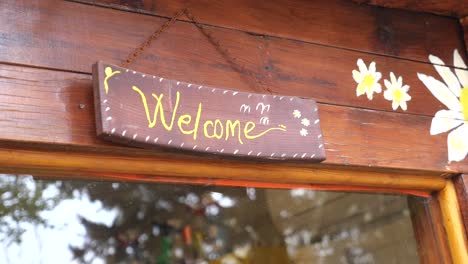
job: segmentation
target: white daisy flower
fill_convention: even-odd
[[[304,118],[301,120],[301,124],[307,127],[310,126],[310,120],[306,118]]]
[[[307,136],[308,135],[308,131],[304,128],[303,127],[300,131],[300,135],[303,136]]]
[[[391,81],[384,79],[384,83],[387,89],[384,93],[384,98],[387,100],[392,101],[392,109],[395,110],[399,107],[405,111],[407,110],[407,104],[406,102],[411,100],[411,96],[408,94],[409,86],[407,85],[403,85],[402,77],[401,76],[397,79],[393,72],[391,72],[390,77]]]
[[[449,67],[446,67],[443,61],[436,56],[430,55],[429,60],[433,63],[436,70],[442,78],[444,83],[430,76],[418,73],[419,78],[436,98],[448,108],[447,110],[441,110],[436,113],[431,125],[430,134],[434,135],[446,132],[452,130],[448,135],[447,141],[448,149],[448,161],[461,161],[467,156],[468,152],[468,69],[457,50],[454,50],[454,66],[457,67],[454,74]]]
[[[293,113],[294,118],[300,118],[301,116],[301,112],[298,110],[294,110]]]
[[[375,62],[371,62],[368,69],[362,59],[358,59],[357,64],[359,71],[355,70],[352,71],[353,77],[358,85],[356,91],[356,96],[360,96],[366,93],[369,100],[373,100],[373,92],[379,93],[382,91],[381,86],[379,82],[382,76],[380,72],[376,72],[376,67]]]

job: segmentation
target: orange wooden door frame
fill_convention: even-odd
[[[452,179],[445,179],[437,175],[423,175],[401,171],[373,171],[360,168],[335,168],[320,166],[306,166],[299,164],[256,163],[236,160],[205,160],[201,158],[148,156],[135,156],[93,151],[93,152],[70,148],[61,150],[49,150],[42,148],[9,147],[0,149],[0,166],[4,172],[13,173],[27,173],[48,178],[102,180],[181,183],[230,186],[245,186],[265,188],[306,188],[320,190],[379,192],[409,194],[435,199],[439,204],[441,213],[438,220],[433,214],[427,214],[414,223],[425,222],[415,229],[443,224],[448,242],[448,246],[453,263],[468,263],[466,238],[457,197]],[[417,242],[426,245],[424,239],[432,239],[425,235],[422,242],[419,238]],[[446,259],[447,254],[440,254],[441,259]],[[445,232],[435,232],[433,237],[439,235]],[[420,254],[425,252],[426,248],[420,248]],[[432,261],[430,257],[425,256],[428,262]]]

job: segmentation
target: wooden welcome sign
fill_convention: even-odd
[[[325,159],[325,154],[317,105],[313,100],[295,97],[258,94],[234,91],[197,85],[145,74],[98,61],[93,68],[93,73],[97,127],[98,136],[111,141],[142,147],[168,147],[182,150],[240,157],[289,160],[294,159],[320,162]]]

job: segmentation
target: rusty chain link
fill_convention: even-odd
[[[155,40],[167,29],[171,26],[184,14],[185,14],[187,18],[193,22],[193,23],[223,57],[227,61],[231,67],[235,70],[242,76],[248,75],[253,80],[256,85],[256,88],[262,92],[266,91],[272,95],[272,91],[268,88],[256,77],[254,73],[246,69],[235,62],[235,58],[233,58],[228,54],[227,50],[223,49],[218,41],[214,39],[212,35],[204,29],[202,25],[193,15],[187,8],[185,8],[178,11],[171,19],[166,22],[149,37],[134,50],[120,66],[122,67],[126,67],[148,47]],[[257,85],[262,88],[258,89]]]
[[[143,52],[146,47],[150,46],[151,43],[160,36],[161,33],[163,32],[173,24],[174,24],[179,17],[183,14],[185,13],[185,9],[181,9],[183,10],[178,11],[172,18],[164,23],[158,30],[154,31],[152,35],[149,37],[134,50],[120,66],[125,68],[138,56]]]

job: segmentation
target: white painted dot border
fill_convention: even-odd
[[[253,150],[249,150],[244,153],[244,152],[238,149],[232,151],[232,155],[247,156],[251,156],[252,154],[257,157],[275,158],[276,159],[281,158],[285,158],[288,154],[284,153],[280,154],[273,152],[268,155],[264,154],[262,157],[263,152],[258,152],[255,154]],[[218,91],[221,91],[223,95],[227,95],[236,96],[240,91],[235,91],[215,88],[211,88],[211,92],[214,93]],[[143,139],[145,143],[149,142],[151,138],[150,135],[139,137],[137,133],[134,133],[131,140],[139,142]],[[317,155],[314,153],[312,154],[308,153],[295,153],[291,156],[294,160],[299,156],[302,160],[309,155],[312,159]],[[272,97],[273,99],[282,100],[286,97],[292,102],[296,97],[292,96],[286,96],[273,95]],[[190,88],[195,84],[178,81],[169,80],[179,86],[182,84]],[[141,75],[142,78],[144,78],[148,75],[135,71],[131,71],[131,73]],[[110,134],[114,134],[118,133],[117,128],[113,127],[111,130]],[[228,154],[223,147],[215,152]],[[109,114],[105,119],[106,122],[113,120],[113,117]],[[120,133],[124,138],[127,134],[127,129],[125,129]],[[108,112],[112,109],[108,106],[104,107],[104,112]],[[169,139],[167,142],[167,145],[171,145],[173,143],[173,139]],[[205,88],[204,86],[200,85],[197,86],[195,85],[198,90]],[[190,147],[196,151],[198,148],[198,144]],[[247,98],[250,99],[254,94],[248,92]],[[153,138],[153,143],[157,143],[159,139],[158,137]],[[266,94],[257,94],[255,95],[260,96],[264,99],[266,96]],[[317,118],[314,122],[315,126],[321,121]],[[178,143],[181,148],[185,146],[185,142]],[[159,82],[165,81],[164,77],[159,77]],[[318,147],[322,150],[325,146],[321,143]],[[108,100],[104,99],[102,102],[103,105],[107,104]],[[207,146],[204,150],[206,151],[210,150],[211,146]],[[322,134],[320,134],[316,137],[321,140]],[[318,111],[318,107],[314,107],[314,112]],[[129,69],[125,69],[125,72],[129,73]],[[154,80],[158,77],[152,76]],[[199,152],[203,150],[199,150]]]

